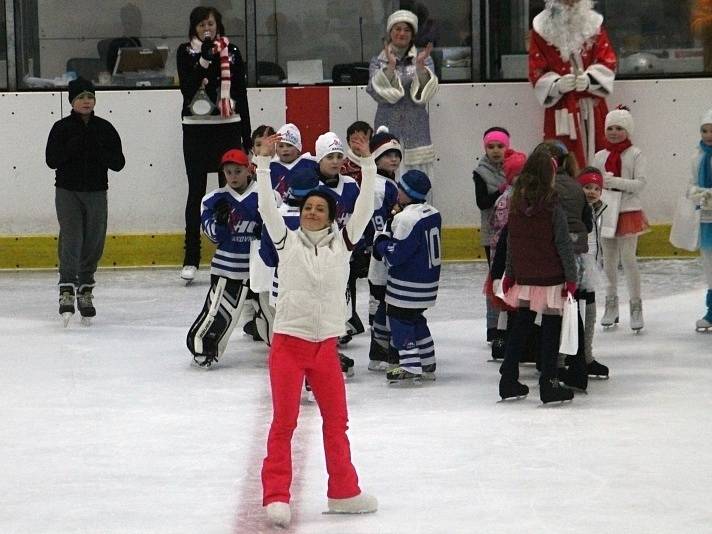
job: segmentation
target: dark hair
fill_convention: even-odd
[[[553,139],[555,140],[545,140],[544,142],[549,148],[551,155],[556,161],[559,168],[564,170],[570,177],[575,177],[580,173],[580,168],[577,160],[573,153],[569,151],[561,141]]]
[[[328,208],[328,213],[329,221],[332,222],[336,219],[336,202],[334,198],[326,192],[321,190],[316,189],[311,191],[303,198],[301,203],[299,207],[300,213],[300,217],[302,212],[304,205],[309,198],[315,196],[319,197],[325,200],[327,204]]]
[[[221,36],[225,36],[225,29],[222,22],[222,15],[216,8],[205,6],[198,6],[191,11],[189,19],[189,38],[197,37],[200,38],[195,31],[198,24],[212,15],[216,21],[217,33]]]
[[[252,132],[251,137],[253,146],[257,137],[263,137],[272,135],[276,133],[275,129],[271,126],[267,125],[260,125]]]
[[[519,177],[514,184],[512,200],[512,206],[520,209],[550,201],[556,192],[553,187],[554,165],[549,147],[546,143],[541,143],[534,150],[528,158]]]
[[[486,130],[483,135],[483,138],[487,136],[489,133],[497,131],[505,134],[509,137],[512,137],[511,136],[508,130],[502,127],[494,126],[496,127],[491,127]]]
[[[347,137],[346,135],[347,142],[351,135],[357,132],[362,132],[370,138],[373,134],[373,129],[367,122],[363,121],[356,121],[347,128]]]

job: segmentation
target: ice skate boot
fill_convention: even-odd
[[[712,328],[712,290],[708,290],[706,298],[707,312],[705,316],[696,322],[696,331],[701,332],[709,332]]]
[[[356,514],[373,513],[377,511],[378,507],[377,499],[373,496],[365,493],[360,494],[350,498],[334,499],[328,498],[328,513],[333,514]]]
[[[557,379],[546,379],[542,378],[540,381],[540,398],[542,403],[559,402],[567,401],[573,399],[574,393],[572,390],[562,387]]]
[[[185,281],[186,286],[191,284],[195,277],[198,267],[191,265],[184,265],[181,271],[180,275],[181,279]]]
[[[505,400],[511,398],[515,398],[519,399],[527,396],[529,392],[528,386],[519,382],[516,380],[506,379],[502,377],[499,383],[499,394],[502,400]]]
[[[354,376],[354,360],[346,356],[342,353],[338,353],[340,361],[342,372],[344,373],[345,377],[349,378]]]
[[[587,364],[587,373],[589,377],[603,379],[609,379],[609,371],[608,367],[600,363],[595,360],[594,359],[591,363]]]
[[[93,298],[92,287],[88,286],[80,286],[76,300],[78,309],[82,318],[81,321],[83,325],[87,326],[91,324],[91,319],[96,316],[96,310],[93,304]]]
[[[388,370],[386,373],[386,378],[389,384],[395,385],[398,384],[405,384],[420,385],[422,378],[421,374],[413,373],[402,367],[399,366]]]
[[[431,364],[422,366],[422,380],[427,381],[435,381],[436,379],[435,370],[436,372],[436,364]]]
[[[608,328],[618,324],[619,320],[618,297],[616,296],[607,296],[605,302],[605,307],[604,314],[601,320],[601,324],[604,328]]]
[[[274,527],[287,528],[291,521],[291,517],[290,504],[283,502],[271,502],[265,508],[266,514],[269,521]]]
[[[642,307],[642,303],[641,299],[635,299],[630,301],[630,328],[636,333],[640,332],[644,328],[644,324]]]
[[[504,357],[506,344],[505,335],[506,332],[503,330],[498,330],[492,342],[491,349],[491,357],[492,361],[502,360]]]
[[[388,362],[389,356],[389,352],[388,348],[384,347],[372,339],[369,352],[369,358],[368,371],[382,372],[387,370],[389,366]]]
[[[70,319],[75,312],[75,295],[74,286],[70,284],[64,284],[59,286],[59,314],[62,316],[64,327],[67,327]]]

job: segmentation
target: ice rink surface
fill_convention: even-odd
[[[598,327],[594,342],[597,359],[611,368],[611,380],[590,382],[588,395],[578,394],[572,403],[543,406],[539,403],[536,369],[524,365],[521,377],[533,389],[525,400],[497,403],[498,364],[490,362],[484,338],[483,264],[446,264],[437,306],[426,314],[436,343],[437,381],[418,388],[388,388],[382,375],[366,371],[368,336],[357,336],[344,352],[356,360],[356,376],[347,383],[353,458],[363,489],[377,496],[381,507],[376,514],[352,517],[321,514],[326,508],[326,481],[318,407],[305,401],[293,442],[294,470],[291,532],[316,534],[477,533],[712,533],[712,334],[694,333],[694,323],[703,313],[705,286],[698,261],[641,261],[646,329],[638,336],[628,330],[626,289],[621,289],[621,327],[604,333]],[[221,362],[209,372],[191,367],[184,335],[203,304],[209,277],[204,268],[193,286],[183,287],[175,270],[100,270],[94,300],[99,313],[91,327],[82,327],[76,317],[65,330],[58,314],[55,272],[0,272],[0,350],[0,533],[112,533],[221,534],[274,532],[264,521],[259,477],[271,412],[265,348],[236,330]],[[359,307],[365,319],[366,285],[360,285]],[[599,318],[603,298],[599,291]]]

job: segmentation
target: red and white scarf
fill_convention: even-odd
[[[231,84],[231,77],[229,57],[228,53],[229,49],[229,41],[226,37],[218,36],[214,42],[214,52],[219,55],[220,61],[220,77],[221,81],[220,90],[220,99],[218,106],[222,117],[228,117],[232,116],[234,112],[230,96]]]

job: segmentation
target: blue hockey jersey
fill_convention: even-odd
[[[335,220],[339,229],[343,228],[349,220],[354,209],[355,203],[359,193],[359,187],[356,181],[352,178],[343,175],[339,175],[338,181],[334,187],[329,186],[322,181],[317,189],[328,193],[336,202],[336,216]]]
[[[294,172],[300,169],[307,168],[317,168],[318,164],[309,153],[300,155],[296,160],[288,164],[282,163],[276,156],[270,163],[270,168],[272,187],[279,194],[282,199],[286,199],[287,192],[291,184],[291,177]]]
[[[441,237],[441,215],[436,209],[427,203],[409,204],[399,213],[394,216],[392,223],[392,237],[377,238],[375,246],[388,268],[388,273],[385,302],[398,307],[415,309],[432,307],[435,303],[438,289],[442,254]]]
[[[249,278],[250,245],[252,240],[259,238],[261,232],[262,220],[258,211],[258,198],[256,185],[253,181],[241,195],[228,186],[217,189],[207,194],[202,200],[201,220],[203,232],[210,240],[218,245],[211,261],[211,274],[222,276],[230,279],[245,280]],[[230,212],[227,225],[218,224],[215,218],[214,207],[220,200],[226,200],[230,206]]]

